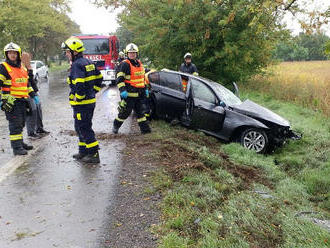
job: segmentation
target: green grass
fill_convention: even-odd
[[[315,212],[318,219],[330,219],[330,205],[329,201],[330,183],[330,121],[319,113],[290,104],[274,100],[269,97],[250,92],[244,94],[242,98],[248,98],[276,112],[290,121],[293,129],[303,133],[303,138],[298,141],[292,141],[268,155],[259,155],[245,149],[236,143],[224,144],[209,136],[177,126],[171,127],[168,123],[161,121],[152,121],[153,133],[142,138],[151,144],[148,155],[159,164],[159,171],[153,175],[153,189],[162,192],[163,199],[161,204],[162,224],[156,229],[160,237],[158,247],[164,248],[181,247],[193,248],[246,247],[281,247],[286,248],[329,247],[330,234],[327,230],[312,223],[308,218],[313,216],[299,216],[301,212]],[[267,197],[263,194],[259,194],[260,191],[268,193]]]
[[[61,62],[63,63],[60,65],[57,63],[51,63],[50,68],[49,66],[49,71],[52,72],[56,72],[61,71],[68,70],[70,67],[69,63],[65,62]]]

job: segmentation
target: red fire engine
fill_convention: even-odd
[[[119,42],[118,38],[114,35],[108,36],[103,35],[87,34],[74,35],[83,41],[85,49],[84,53],[84,57],[85,57],[93,61],[101,72],[103,76],[103,81],[110,81],[114,83],[116,78],[115,71],[115,64],[118,58],[119,46]]]

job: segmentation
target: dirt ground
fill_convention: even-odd
[[[126,148],[123,153],[123,162],[119,180],[116,186],[117,187],[115,199],[115,204],[113,212],[109,213],[112,220],[113,225],[109,227],[109,235],[103,243],[103,247],[120,248],[149,248],[156,247],[157,243],[157,236],[152,233],[152,227],[160,222],[160,214],[158,204],[162,198],[159,193],[152,194],[146,193],[146,189],[152,187],[148,179],[156,168],[154,165],[143,160],[141,154],[144,152],[136,146],[141,135],[137,126],[132,125],[132,132],[130,136],[120,135],[113,137],[113,135],[107,135],[99,138],[111,139],[118,138],[125,140],[126,144]]]

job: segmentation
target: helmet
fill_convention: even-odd
[[[124,57],[124,52],[120,51],[119,54],[120,57]]]
[[[126,55],[128,52],[134,52],[138,53],[139,51],[138,46],[133,43],[131,43],[127,45],[125,51]]]
[[[193,57],[192,56],[191,53],[187,52],[189,53],[187,53],[184,55],[184,59],[189,58]]]
[[[84,51],[85,49],[83,45],[83,42],[78,38],[73,36],[69,38],[64,42],[62,43],[61,48],[64,49],[68,49],[72,51],[78,52],[79,53]]]
[[[12,42],[8,43],[4,48],[4,54],[7,59],[7,57],[6,53],[9,51],[14,51],[18,52],[19,58],[21,58],[22,52],[21,47],[16,44]]]

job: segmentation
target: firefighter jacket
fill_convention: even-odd
[[[189,74],[198,75],[197,66],[196,68],[195,64],[191,63],[187,64],[186,63],[182,63],[179,69],[180,72],[189,73]]]
[[[22,66],[20,61],[17,63],[13,63],[12,61],[6,60],[7,61],[0,64],[0,82],[1,94],[9,94],[13,96],[17,99],[22,99],[35,96],[35,92],[39,90],[38,89],[34,82],[33,75],[33,70],[28,70],[23,66]],[[31,86],[33,85],[35,89]]]
[[[103,76],[92,61],[88,59],[84,58],[82,54],[78,54],[73,62],[71,66],[70,73],[67,79],[67,83],[68,83],[70,87],[69,101],[72,107],[86,106],[91,104],[95,104],[96,101],[95,94],[101,90],[101,85],[103,80]]]
[[[117,75],[117,81],[116,79],[117,86],[121,92],[126,90],[128,92],[128,96],[131,97],[138,97],[144,94],[145,94],[146,85],[145,84],[145,70],[141,61],[137,60],[126,59],[120,63],[119,68]]]

